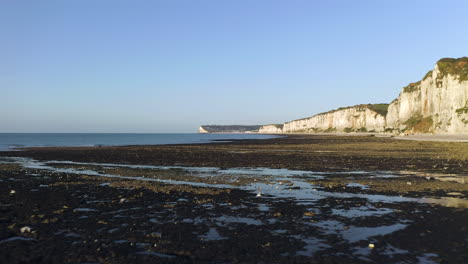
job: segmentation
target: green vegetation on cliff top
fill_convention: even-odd
[[[448,75],[452,75],[457,77],[460,82],[464,81],[468,81],[468,57],[463,57],[458,59],[450,58],[445,58],[441,59],[436,63],[439,69],[439,74],[436,79],[441,79]],[[410,83],[410,84],[403,88],[403,92],[409,93],[420,90],[421,86],[421,81]],[[432,76],[433,71],[431,70],[426,73],[427,74],[423,77],[423,81]]]
[[[444,58],[438,61],[437,64],[440,72],[442,76],[439,75],[438,78],[442,78],[446,76],[447,75],[451,75],[458,76],[458,78],[460,82],[468,80],[468,57],[457,58],[459,59],[449,58]]]
[[[344,107],[340,107],[340,108],[325,112],[320,113],[310,117],[298,119],[289,122],[299,121],[309,119],[315,116],[333,113],[339,111],[355,108],[359,111],[364,111],[367,109],[369,109],[375,112],[380,115],[385,116],[387,115],[389,104],[386,104],[382,103],[380,104],[364,104],[352,106]]]
[[[405,87],[403,88],[403,92],[408,93],[414,92],[415,91],[420,90],[421,86],[419,85],[421,85],[421,81],[417,81],[419,82],[411,83]]]
[[[374,111],[383,116],[386,116],[388,111],[389,104],[372,104],[368,105],[368,108]]]

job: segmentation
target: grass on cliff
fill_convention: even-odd
[[[388,110],[389,104],[372,104],[368,105],[368,107],[369,109],[374,111],[383,116],[386,116],[388,112]]]
[[[421,85],[421,81],[417,81],[419,82],[411,83],[405,87],[403,88],[403,92],[408,93],[409,93],[420,90],[421,86],[419,85]]]
[[[450,58],[444,58],[438,61],[437,64],[439,68],[441,75],[438,76],[438,80],[448,75],[458,76],[458,78],[459,82],[466,81],[468,81],[468,57],[463,57],[458,59]]]
[[[456,113],[459,114],[468,113],[468,99],[465,103],[465,106],[461,108],[457,109],[456,108]]]
[[[432,76],[433,70],[430,70],[430,72],[429,70],[423,78],[423,80],[425,80],[431,76]]]
[[[428,133],[432,131],[433,123],[434,125],[433,121],[432,116],[427,117],[423,118],[421,114],[415,114],[403,123],[406,127],[405,130],[412,130],[413,132],[420,133]]]

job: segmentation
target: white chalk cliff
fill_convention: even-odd
[[[258,132],[258,133],[265,134],[274,134],[283,133],[283,125],[281,124],[271,124],[269,125],[265,125],[261,126]]]
[[[275,134],[280,133],[304,133],[327,132],[380,132],[403,133],[426,133],[449,134],[468,134],[468,56],[458,59],[446,58],[439,60],[433,69],[426,74],[422,80],[404,87],[398,97],[389,104],[369,104],[346,107],[305,118],[287,122],[282,125],[266,125],[250,130],[250,132],[267,133]],[[216,131],[205,126],[200,128],[200,132],[211,133]],[[245,133],[242,129],[240,132]]]
[[[344,132],[361,131],[365,132],[368,131],[383,132],[385,128],[385,116],[373,109],[373,105],[356,105],[358,106],[347,107],[324,113],[318,114],[314,116],[307,118],[292,121],[284,123],[283,132],[285,133],[298,132]]]
[[[198,133],[211,133],[207,130],[202,126],[200,126],[198,130]]]
[[[433,70],[428,72],[422,80],[416,83],[413,83],[404,88],[398,97],[390,104],[386,118],[387,122],[387,127],[400,130],[405,130],[409,129],[413,132],[432,133],[442,134],[449,133],[468,133],[468,81],[467,77],[468,65],[468,58],[463,58],[459,59],[441,59],[435,66]]]
[[[468,56],[457,59],[445,58],[437,62],[433,70],[429,71],[422,80],[404,87],[401,93],[390,105],[382,104],[373,105],[371,104],[346,107],[320,114],[307,118],[286,122],[281,132],[285,133],[342,132],[388,132],[399,133],[404,132],[409,133],[468,134]],[[270,127],[265,127],[262,131],[269,131]]]

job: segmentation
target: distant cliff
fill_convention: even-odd
[[[259,130],[261,126],[259,125],[204,125],[199,127],[199,133],[257,133]]]
[[[458,59],[446,58],[439,60],[433,69],[426,74],[422,80],[404,87],[398,97],[389,104],[365,104],[341,108],[309,117],[287,122],[282,125],[246,126],[221,126],[224,129],[237,132],[280,133],[305,133],[328,132],[380,132],[403,133],[433,133],[442,134],[447,133],[468,134],[468,56]],[[202,126],[199,132],[210,133],[222,133],[215,128],[220,126]],[[255,127],[247,129],[231,129],[227,127]]]
[[[258,133],[267,134],[274,134],[283,133],[283,124],[268,124],[270,125],[265,125],[261,126],[258,132]]]
[[[370,104],[366,105],[361,105],[346,107],[320,114],[307,118],[292,121],[284,123],[283,132],[288,133],[300,132],[304,133],[313,132],[366,132],[370,131],[377,132],[383,132],[385,129],[385,116],[388,106],[387,104],[383,104],[373,105]]]

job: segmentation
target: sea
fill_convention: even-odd
[[[188,133],[156,133],[152,134],[124,133],[0,133],[0,151],[8,151],[17,150],[18,148],[31,147],[86,146],[114,146],[137,145],[152,145],[175,144],[193,144],[217,142],[227,142],[231,140],[246,139],[265,139],[278,137],[274,135],[250,134],[210,134]]]

